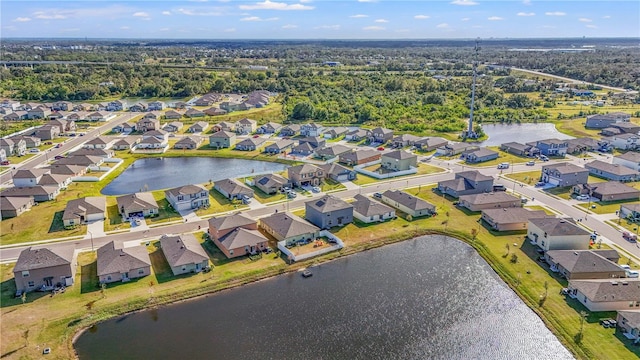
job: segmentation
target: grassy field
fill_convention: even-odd
[[[446,170],[440,167],[432,165],[422,163],[418,163],[418,169],[416,174],[407,175],[398,177],[390,178],[393,179],[397,179],[419,175],[423,175],[434,174],[446,171]],[[362,186],[366,186],[375,183],[379,181],[384,181],[387,179],[381,179],[381,180],[362,174],[358,173],[356,179],[352,181],[355,184]],[[365,169],[372,171],[375,171],[380,165],[373,165]]]
[[[504,176],[508,178],[513,179],[519,182],[527,184],[532,185],[539,181],[541,175],[541,171],[531,171],[527,172],[523,172],[506,174]]]
[[[623,200],[619,201],[599,202],[590,202],[592,203],[586,202],[577,205],[592,212],[598,214],[610,214],[614,213],[620,209],[620,204],[626,204],[637,203],[637,200]]]
[[[493,160],[488,161],[479,163],[465,163],[465,165],[472,167],[492,167],[496,166],[501,163],[506,162],[512,164],[525,163],[532,160],[532,158],[518,156],[501,150],[498,146],[492,146],[487,148],[498,152],[498,158]]]

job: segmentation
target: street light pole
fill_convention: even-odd
[[[91,250],[94,251],[93,235],[91,231],[89,230],[86,231],[90,234],[91,248]]]

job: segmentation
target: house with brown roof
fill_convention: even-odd
[[[165,131],[174,133],[180,131],[184,126],[184,124],[182,122],[178,121],[174,121],[167,123],[161,128]]]
[[[322,229],[328,229],[332,227],[347,225],[353,221],[353,206],[341,199],[332,195],[325,195],[319,198],[305,202],[305,219]]]
[[[209,135],[209,146],[217,149],[226,148],[230,148],[236,144],[236,134],[232,132],[221,130]]]
[[[578,226],[572,219],[549,217],[544,218],[537,218],[529,219],[527,227],[528,231],[527,237],[532,243],[545,251],[554,250],[588,250],[589,246],[591,233]]]
[[[384,144],[393,139],[393,130],[392,130],[386,128],[378,127],[373,129],[368,132],[368,137],[367,141],[370,143],[377,143]]]
[[[471,143],[461,142],[449,142],[441,146],[437,147],[436,152],[437,155],[449,156],[453,156],[458,155],[465,151],[471,151],[479,149],[479,146],[475,145]]]
[[[151,262],[149,254],[145,246],[139,245],[131,245],[118,242],[112,241],[100,247],[97,251],[97,273],[100,283],[124,282],[150,275],[151,271]]]
[[[259,251],[264,251],[268,246],[268,239],[257,230],[251,230],[239,227],[233,230],[218,240],[214,240],[214,242],[227,258],[234,258],[257,253]]]
[[[496,159],[499,157],[499,152],[489,149],[485,147],[482,147],[476,150],[462,151],[461,157],[465,162],[470,163],[479,163],[488,161]]]
[[[191,273],[198,273],[209,267],[209,257],[200,243],[193,234],[189,233],[178,235],[163,235],[159,240],[162,251],[171,269],[174,276]]]
[[[239,142],[235,145],[235,150],[246,151],[254,151],[259,149],[266,141],[266,139],[259,137],[257,138],[251,137],[248,138],[243,140]]]
[[[169,110],[164,113],[164,118],[168,120],[170,119],[173,120],[181,119],[183,117],[183,113],[175,110]]]
[[[342,154],[347,153],[352,151],[352,148],[344,145],[339,144],[329,145],[330,146],[319,147],[314,150],[315,157],[323,160],[327,160],[332,159]]]
[[[552,271],[557,272],[563,277],[569,280],[586,279],[601,279],[622,278],[626,276],[626,271],[617,264],[619,256],[615,250],[550,250],[545,253],[545,258],[551,267]],[[614,253],[613,258],[615,261],[606,257],[611,256],[610,253]]]
[[[29,247],[21,252],[15,265],[13,271],[16,288],[19,293],[40,290],[48,291],[53,289],[56,285],[66,286],[70,286],[74,284],[77,264],[77,252],[74,246],[64,246],[66,247],[58,246],[50,248],[44,247]]]
[[[399,210],[413,217],[427,216],[431,216],[436,213],[436,209],[434,205],[422,199],[399,190],[388,190],[382,193],[381,200],[382,202]]]
[[[184,115],[185,116],[189,118],[204,117],[206,114],[203,112],[199,110],[192,108],[191,108],[187,110]]]
[[[14,139],[8,138],[0,138],[0,149],[4,149],[7,156],[24,156],[26,153],[26,143],[22,138],[17,141],[12,140]]]
[[[227,114],[227,111],[219,108],[217,107],[211,107],[209,108],[204,110],[204,113],[209,116],[216,116],[223,115]]]
[[[588,182],[589,170],[571,163],[564,163],[557,163],[543,166],[542,169],[541,181],[553,185],[560,187],[577,185],[578,184],[584,184]]]
[[[277,212],[266,217],[259,219],[259,226],[268,234],[274,237],[279,242],[284,241],[287,245],[291,245],[303,240],[310,241],[317,238],[319,235],[320,229],[295,215],[285,212]]]
[[[69,154],[70,157],[82,156],[86,156],[105,159],[113,157],[115,154],[114,150],[110,149],[94,148],[89,149],[87,148],[82,148],[77,150],[70,153]]]
[[[584,165],[584,166],[589,172],[592,175],[609,180],[624,182],[637,181],[640,177],[640,173],[627,167],[617,164],[608,163],[600,160],[595,160]]]
[[[330,139],[337,139],[344,135],[349,131],[348,128],[344,127],[331,127],[333,128],[328,128],[323,135],[325,138]]]
[[[363,140],[367,138],[368,134],[368,131],[364,129],[358,128],[347,132],[345,135],[345,140],[353,142],[358,142]]]
[[[223,121],[216,124],[212,127],[212,131],[214,132],[223,131],[234,132],[235,134],[235,124],[233,123]]]
[[[483,193],[492,191],[494,178],[490,176],[486,176],[475,170],[470,171],[464,171],[456,173],[454,180],[447,180],[438,182],[438,190],[441,192],[456,198],[463,195]]]
[[[420,137],[410,134],[402,134],[397,136],[396,136],[391,140],[392,144],[392,147],[397,148],[401,148],[409,146],[413,146],[417,141],[421,139]]]
[[[203,207],[207,207],[210,205],[209,198],[209,193],[207,189],[200,185],[186,185],[166,190],[165,195],[167,200],[176,211],[197,209]]]
[[[35,203],[33,197],[27,197],[0,197],[0,215],[2,219],[6,219],[16,217],[29,210]]]
[[[203,141],[202,137],[195,135],[191,135],[193,136],[186,136],[177,141],[174,145],[175,150],[176,149],[197,149]]]
[[[220,239],[232,231],[237,228],[244,228],[250,230],[257,230],[258,228],[257,221],[241,213],[238,213],[230,215],[213,217],[208,220],[208,233],[211,239]]]
[[[614,181],[596,183],[576,185],[572,189],[574,194],[584,194],[594,198],[600,201],[611,201],[634,200],[638,200],[640,197],[640,190],[622,183]]]
[[[353,207],[353,216],[359,220],[365,223],[381,222],[387,220],[395,218],[396,214],[394,209],[384,204],[363,195],[359,194],[354,196],[355,201],[352,203]]]
[[[568,286],[568,295],[583,304],[588,310],[593,312],[604,311],[626,310],[640,306],[640,279],[624,278],[626,279],[598,279],[570,280]]]
[[[41,139],[42,140],[51,140],[55,138],[60,137],[59,136],[61,132],[59,127],[58,126],[50,125],[44,125],[37,128],[36,128],[35,132],[35,136]]]
[[[417,168],[417,155],[403,150],[396,150],[394,151],[388,152],[381,155],[381,167],[390,171],[404,171],[409,170],[412,168]]]
[[[55,161],[54,164],[59,165],[78,165],[86,167],[93,166],[97,166],[101,165],[104,161],[104,157],[91,155],[72,155],[65,158],[60,159]]]
[[[88,149],[109,149],[117,139],[117,138],[113,137],[99,136],[91,139],[83,144],[83,148]]]
[[[37,202],[43,202],[53,200],[58,196],[60,192],[60,188],[58,186],[46,185],[35,185],[37,186],[25,187],[13,187],[4,189],[0,191],[0,197],[29,197],[33,198]]]
[[[298,135],[300,132],[300,125],[296,124],[290,124],[281,128],[280,133],[281,136],[292,137]]]
[[[194,103],[197,106],[210,106],[215,103],[221,101],[223,97],[223,95],[219,93],[215,93],[211,92],[213,93],[208,93],[197,99]]]
[[[49,172],[49,170],[44,168],[33,168],[31,169],[22,169],[16,170],[13,176],[13,182],[14,186],[19,187],[28,187],[37,186],[43,176]]]
[[[209,123],[204,121],[199,121],[193,124],[188,128],[188,132],[193,133],[201,133],[207,130],[209,126]]]
[[[115,126],[111,129],[113,133],[118,133],[129,134],[134,131],[135,131],[135,124],[130,124],[132,123],[124,122],[126,123],[119,124]]]
[[[264,152],[270,154],[279,154],[283,152],[287,149],[292,148],[294,144],[295,144],[293,140],[285,139],[281,139],[283,140],[279,140],[274,143],[268,145],[264,147]]]
[[[277,174],[266,174],[254,177],[254,185],[266,194],[274,194],[282,190],[282,188],[288,184],[288,179],[285,178]]]
[[[276,134],[282,127],[282,125],[278,123],[273,122],[269,122],[257,128],[256,132],[259,134]]]
[[[256,132],[257,128],[257,121],[252,119],[246,118],[245,118],[238,120],[235,124],[235,130],[237,134],[250,134]]]
[[[325,177],[325,173],[322,169],[315,165],[305,163],[305,164],[294,166],[287,168],[288,176],[289,180],[293,186],[300,187],[309,185],[311,186],[315,186],[319,185],[323,181]]]
[[[320,165],[319,166],[324,172],[326,178],[330,179],[336,182],[342,182],[355,180],[357,178],[357,174],[355,170],[349,169],[334,162]]]
[[[376,161],[381,159],[381,155],[379,151],[371,149],[363,149],[359,150],[343,153],[338,156],[339,162],[348,166],[352,166],[359,165]]]
[[[65,228],[72,227],[94,221],[102,220],[106,219],[106,197],[102,196],[95,197],[85,197],[68,201],[63,214],[62,218]]]
[[[140,132],[145,132],[154,130],[158,130],[161,128],[160,124],[160,120],[156,119],[148,118],[144,118],[139,120],[136,124],[135,129]]]
[[[315,148],[309,143],[303,142],[305,143],[300,143],[296,146],[292,147],[291,152],[289,153],[298,155],[307,156],[313,154],[315,150]]]
[[[75,132],[77,128],[76,125],[75,121],[72,119],[63,119],[59,118],[57,119],[48,121],[45,125],[50,125],[59,127],[61,133],[74,132]]]
[[[471,211],[479,211],[487,209],[502,208],[507,208],[522,207],[521,199],[506,193],[506,192],[501,191],[499,192],[481,193],[475,194],[463,195],[459,197],[458,206],[464,207]]]
[[[120,196],[116,198],[117,205],[119,213],[125,220],[138,217],[151,217],[159,215],[159,207],[151,192],[141,192]]]
[[[135,136],[127,136],[119,138],[115,143],[114,143],[112,148],[115,150],[130,150],[134,148],[138,143],[141,139],[141,137]]]
[[[226,198],[230,200],[238,199],[239,200],[243,200],[247,198],[252,198],[254,195],[254,191],[246,185],[242,184],[236,180],[228,178],[229,179],[224,179],[215,181],[214,185],[214,189],[224,196]]]
[[[300,145],[305,144],[309,144],[314,149],[325,146],[327,141],[323,138],[318,136],[309,136],[302,138],[298,139],[298,142]]]
[[[10,139],[16,142],[20,140],[24,140],[26,145],[26,148],[33,148],[41,146],[42,142],[40,138],[32,136],[12,136]]]
[[[53,175],[57,174],[62,175],[66,175],[70,177],[80,176],[85,174],[87,169],[85,166],[73,165],[63,165],[53,164],[48,167],[51,174]]]
[[[512,208],[494,208],[482,210],[481,218],[492,230],[499,231],[512,231],[527,230],[528,220],[536,218],[543,218],[548,216],[544,210],[529,210],[525,208],[517,207]]]

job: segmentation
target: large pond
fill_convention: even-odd
[[[518,142],[523,144],[534,141],[553,138],[562,139],[571,139],[574,137],[561,133],[556,129],[555,124],[547,123],[525,123],[521,124],[483,124],[482,129],[489,138],[482,142],[480,146],[497,146],[507,142]]]
[[[192,184],[199,184],[229,178],[234,178],[256,174],[279,172],[287,168],[285,164],[251,160],[202,157],[179,157],[175,158],[149,158],[137,160],[100,192],[105,195],[119,195],[142,191],[149,191]]]
[[[357,254],[312,268],[313,276],[305,279],[298,273],[285,275],[198,299],[129,315],[99,324],[80,336],[76,343],[76,349],[81,359],[485,359],[572,359],[571,355],[536,315],[501,280],[481,257],[469,246],[457,240],[441,236],[428,236]]]

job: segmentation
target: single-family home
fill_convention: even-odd
[[[288,184],[288,179],[285,178],[277,174],[267,174],[265,175],[260,175],[254,178],[254,182],[255,186],[266,194],[274,194],[282,190],[282,188]]]
[[[582,138],[569,139],[567,141],[569,145],[567,152],[571,154],[579,154],[590,151],[594,151],[598,150],[602,148],[602,143],[595,139],[588,137],[580,137]]]
[[[51,114],[51,110],[44,107],[37,107],[27,111],[27,118],[30,119],[43,119],[47,118]]]
[[[543,218],[548,216],[544,210],[530,210],[520,207],[516,207],[512,208],[495,208],[482,210],[481,219],[485,221],[492,230],[499,231],[510,231],[527,230],[528,220],[536,218]]]
[[[385,144],[393,139],[393,132],[392,130],[380,127],[378,127],[369,131],[367,141],[372,144]]]
[[[184,115],[185,116],[189,118],[192,118],[203,117],[207,115],[202,111],[192,108],[191,108],[187,110]]]
[[[640,196],[640,190],[616,181],[609,181],[607,182],[585,184],[580,184],[573,187],[573,193],[580,194],[585,194],[597,199],[600,201],[612,201],[637,200]]]
[[[67,165],[52,164],[48,168],[52,175],[58,174],[62,175],[66,175],[70,177],[81,176],[85,174],[87,170],[87,166],[75,165]]]
[[[148,110],[151,111],[160,111],[165,109],[166,108],[166,104],[164,102],[160,101],[153,101],[149,103],[148,104]]]
[[[238,99],[233,99],[228,101],[224,101],[219,104],[220,108],[228,112],[232,112],[242,110],[246,110],[251,107],[244,106],[246,105]]]
[[[235,146],[236,142],[236,133],[222,130],[212,133],[214,134],[209,135],[209,146],[217,149],[228,148]]]
[[[148,110],[148,105],[145,103],[143,102],[139,102],[134,104],[129,107],[129,111],[134,112],[144,112]]]
[[[497,192],[481,193],[464,195],[459,197],[458,206],[466,208],[471,211],[479,211],[487,209],[502,208],[509,208],[522,207],[521,199],[502,191]]]
[[[344,145],[338,144],[333,145],[320,147],[315,149],[314,153],[316,158],[319,158],[323,160],[327,160],[332,159],[344,153],[351,152],[352,148]]]
[[[283,241],[288,245],[290,245],[303,240],[310,241],[317,238],[319,235],[320,229],[314,225],[292,214],[285,212],[278,212],[259,219],[259,226],[268,234],[274,237],[278,242]]]
[[[93,197],[85,197],[68,201],[62,217],[63,223],[65,227],[71,227],[92,222],[106,219],[106,197],[102,196],[95,196]]]
[[[357,175],[356,171],[347,168],[334,162],[335,163],[330,163],[319,165],[320,168],[324,171],[325,177],[337,182],[351,181],[356,179]]]
[[[35,185],[37,186],[23,187],[12,187],[4,189],[0,191],[0,197],[32,197],[35,202],[43,202],[53,200],[59,195],[60,191],[60,187],[51,185]]]
[[[193,136],[186,136],[177,141],[174,145],[175,150],[176,149],[197,149],[203,141],[202,137],[195,135],[191,135]]]
[[[640,310],[618,310],[616,320],[618,328],[622,331],[624,337],[628,339],[633,340],[636,345],[640,338]]]
[[[74,284],[77,265],[77,252],[74,246],[37,247],[31,247],[27,248],[21,252],[15,265],[13,271],[17,292],[30,292],[36,290],[50,291],[56,286],[70,286]]]
[[[237,228],[244,228],[250,230],[258,230],[257,221],[241,213],[237,213],[235,214],[227,215],[225,216],[213,217],[208,220],[208,233],[212,240],[218,240]]]
[[[234,132],[235,134],[235,125],[236,124],[223,121],[216,124],[212,127],[212,131],[214,132],[225,131],[230,132]]]
[[[86,115],[85,119],[91,121],[106,121],[116,116],[115,115],[107,111],[96,111],[98,112],[93,112]]]
[[[348,166],[352,166],[359,165],[372,162],[377,161],[381,159],[381,152],[371,149],[361,149],[361,150],[346,152],[339,155],[338,159],[339,162]]]
[[[145,119],[155,119],[159,120],[162,118],[163,114],[161,111],[150,111],[146,113],[145,114],[142,118]]]
[[[221,109],[217,107],[212,107],[205,109],[204,112],[207,116],[217,116],[224,115],[228,113],[226,110]]]
[[[479,163],[488,161],[493,160],[498,158],[499,154],[498,152],[484,147],[482,147],[476,150],[465,151],[461,154],[461,158],[468,163]]]
[[[124,100],[114,100],[116,101],[109,102],[106,107],[106,110],[111,111],[123,111],[127,110],[127,102]]]
[[[209,267],[209,258],[204,249],[192,233],[185,233],[180,235],[163,235],[159,240],[162,251],[171,269],[174,276],[191,273],[198,273]]]
[[[179,211],[197,209],[203,207],[207,207],[210,205],[209,196],[207,189],[200,185],[186,185],[166,190],[165,195],[167,200],[176,211]]]
[[[358,128],[347,132],[345,135],[345,140],[353,142],[358,142],[366,139],[368,135],[368,131],[364,129]]]
[[[41,179],[43,175],[49,173],[49,170],[44,168],[33,168],[31,169],[19,169],[15,171],[12,176],[14,186],[19,187],[30,187],[37,186]]]
[[[141,245],[131,245],[118,241],[112,241],[100,247],[97,251],[97,274],[100,283],[124,282],[150,275],[151,271],[151,262],[149,254],[145,246]]]
[[[316,186],[320,184],[324,180],[325,176],[324,170],[315,165],[305,163],[305,164],[294,166],[287,168],[288,178],[292,185],[298,187],[306,186],[308,185],[312,186]]]
[[[588,169],[590,174],[592,175],[610,180],[625,182],[632,181],[637,181],[640,177],[640,173],[637,171],[618,164],[614,164],[605,162],[600,160],[595,160],[585,164],[585,168]]]
[[[204,121],[199,121],[195,123],[188,128],[188,132],[193,133],[202,133],[208,129],[209,125],[209,123]]]
[[[569,280],[586,279],[602,279],[621,278],[626,276],[626,271],[617,264],[619,257],[617,251],[613,250],[550,250],[545,253],[545,258],[547,262],[551,267],[552,271],[557,271],[560,275]],[[614,259],[607,258],[612,255]]]
[[[301,125],[300,130],[300,135],[307,137],[321,137],[323,134],[325,129],[322,125],[314,123],[307,123],[309,124],[305,124]]]
[[[403,150],[397,150],[388,152],[381,155],[381,167],[387,170],[392,171],[402,171],[409,170],[412,168],[417,168],[417,155]]]
[[[430,216],[436,213],[436,209],[434,205],[422,199],[399,190],[388,190],[382,193],[381,200],[382,202],[391,206],[413,217]]]
[[[118,138],[114,137],[98,136],[91,139],[83,144],[83,148],[88,149],[109,149]]]
[[[4,149],[7,156],[22,156],[26,154],[26,141],[23,139],[14,140],[10,138],[0,138],[0,149]]]
[[[386,220],[395,218],[396,216],[394,209],[384,204],[367,197],[360,194],[354,196],[355,201],[352,203],[353,207],[353,216],[359,220],[365,223],[381,222]]]
[[[184,124],[182,122],[178,121],[174,121],[167,123],[161,128],[165,131],[174,133],[180,131],[184,126]]]
[[[124,136],[126,137],[121,137],[113,144],[112,149],[117,150],[129,150],[133,148],[141,139],[141,137],[135,136]]]
[[[112,129],[112,132],[117,133],[129,134],[130,133],[134,131],[135,131],[135,125],[127,122],[114,126]]]
[[[166,148],[168,145],[169,133],[165,131],[161,130],[150,130],[142,134],[142,138],[137,145],[136,148],[141,149],[159,149]]]
[[[53,164],[60,165],[78,165],[86,167],[93,166],[98,166],[103,163],[105,158],[101,156],[85,155],[72,155],[65,158],[60,159],[55,161]],[[96,151],[104,151],[99,149]],[[79,151],[84,149],[80,149]]]
[[[194,103],[197,106],[210,106],[215,103],[221,101],[223,97],[222,94],[218,93],[208,93],[197,99]]]
[[[612,163],[617,165],[621,165],[635,171],[640,171],[640,153],[633,151],[628,151],[623,154],[619,155],[613,157]]]
[[[536,148],[537,148],[542,155],[549,156],[564,156],[567,154],[569,146],[568,140],[550,139],[545,139],[532,142],[526,144]]]
[[[640,279],[624,278],[626,279],[598,279],[570,280],[568,286],[568,295],[581,303],[590,311],[595,312],[604,311],[627,310],[640,307]]]
[[[261,125],[261,126],[257,128],[256,132],[260,134],[276,134],[282,127],[282,125],[278,123],[272,122],[268,122],[267,124]]]
[[[1,219],[6,219],[16,217],[29,210],[35,203],[33,197],[26,196],[24,197],[6,197],[2,196],[0,199],[0,215]]]
[[[41,146],[42,142],[40,138],[33,136],[12,136],[10,139],[14,141],[15,144],[21,140],[24,140],[27,149],[34,148]]]
[[[472,144],[464,142],[450,142],[441,146],[436,149],[436,154],[444,156],[453,156],[458,155],[465,151],[470,151],[479,149],[479,146]]]
[[[237,134],[249,134],[254,133],[257,129],[257,121],[252,119],[246,118],[244,118],[239,120],[234,124],[235,126],[235,130]]]
[[[410,134],[402,134],[395,137],[391,140],[392,144],[392,147],[397,148],[401,148],[409,146],[414,146],[415,142],[421,139],[420,137]]]
[[[224,196],[226,199],[232,200],[236,199],[241,200],[248,198],[252,198],[254,195],[254,191],[246,185],[242,184],[236,180],[228,178],[229,179],[224,179],[215,181],[214,185],[214,189]]]
[[[284,126],[280,131],[280,135],[286,137],[292,137],[298,135],[300,132],[300,125],[296,124],[289,124],[291,125]]]
[[[604,114],[600,114],[590,115],[586,117],[585,127],[589,129],[601,129],[609,127],[614,124],[618,122],[630,122],[630,114],[615,112],[617,113]]]
[[[294,144],[294,140],[285,139],[281,139],[283,140],[279,140],[274,143],[268,145],[264,147],[264,152],[270,154],[279,154],[283,152],[287,149],[292,148]]]
[[[74,109],[74,105],[72,102],[66,101],[59,101],[53,103],[52,110],[57,111],[61,110],[64,111],[71,111]]]
[[[159,130],[160,128],[160,120],[151,118],[144,118],[139,120],[136,124],[135,129],[140,132],[145,132],[155,130]]]
[[[169,110],[164,113],[164,118],[168,120],[174,120],[181,119],[183,116],[183,112],[181,112],[174,110]]]
[[[4,115],[2,118],[6,121],[15,121],[26,120],[27,118],[27,113],[28,112],[19,110],[20,111],[15,111]]]
[[[337,139],[344,135],[349,131],[348,128],[344,127],[331,127],[333,128],[328,128],[323,135],[325,138],[330,139]]]
[[[640,125],[630,122],[618,122],[611,125],[611,128],[617,129],[622,133],[627,133],[638,134],[640,131]]]
[[[353,206],[341,199],[332,195],[325,195],[320,198],[305,202],[305,219],[322,229],[328,229],[335,226],[342,226],[351,223],[353,220]]]
[[[35,136],[41,139],[42,140],[51,140],[60,136],[60,129],[58,126],[48,125],[44,125],[35,129]]]
[[[558,163],[542,166],[541,181],[559,187],[571,186],[579,184],[584,184],[588,182],[589,170],[571,163],[564,162],[562,163]]]
[[[413,145],[418,149],[426,152],[434,150],[438,148],[443,147],[449,143],[446,139],[439,137],[424,137],[415,141]]]
[[[588,250],[589,246],[591,233],[578,226],[570,219],[550,217],[529,219],[527,226],[528,232],[527,236],[532,243],[545,251],[554,250]]]
[[[61,133],[73,132],[77,130],[77,126],[75,120],[69,119],[54,119],[56,120],[52,120],[48,121],[45,125],[50,125],[59,127]]]
[[[616,135],[606,138],[606,141],[612,146],[617,149],[622,150],[636,150],[640,148],[640,135],[627,133]]]
[[[267,140],[261,137],[254,138],[256,137],[251,137],[238,142],[235,146],[235,150],[246,151],[251,151],[258,150],[266,141]]]
[[[257,253],[259,251],[264,251],[268,246],[268,239],[257,230],[251,230],[241,227],[237,227],[227,234],[218,239],[214,239],[213,241],[220,250],[224,253],[227,258],[234,258]]]
[[[455,198],[457,198],[462,195],[490,192],[493,190],[493,185],[494,177],[484,175],[475,170],[470,171],[464,171],[456,173],[454,179],[450,180],[440,181],[437,187],[440,192],[447,194]]]
[[[117,207],[120,214],[125,220],[138,217],[151,217],[159,215],[159,207],[151,192],[139,192],[136,193],[120,196],[116,198]]]
[[[315,152],[315,148],[311,144],[307,142],[302,142],[304,143],[299,143],[299,145],[292,147],[291,152],[289,153],[297,155],[306,156],[313,154]]]

